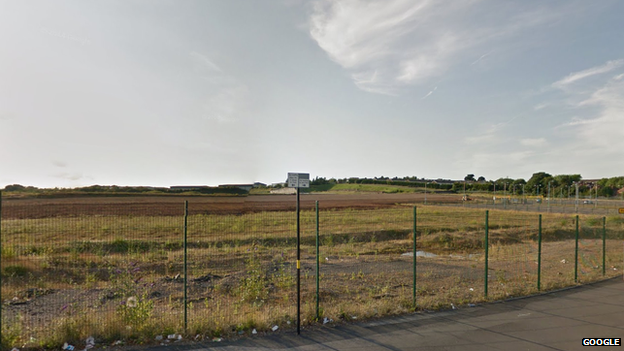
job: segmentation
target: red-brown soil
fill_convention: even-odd
[[[240,214],[249,212],[294,210],[296,205],[296,197],[292,195],[252,195],[248,196],[217,197],[213,196],[114,196],[110,197],[98,196],[93,196],[58,198],[30,198],[2,199],[2,219],[15,219],[102,215],[100,216],[121,215],[146,216],[173,216],[184,215],[184,201],[189,201],[189,214]],[[301,209],[306,210],[315,208],[315,201],[319,201],[319,208],[324,209],[351,208],[367,209],[392,207],[398,204],[420,203],[424,202],[424,194],[376,194],[367,193],[363,194],[302,194],[300,199]],[[427,194],[427,203],[461,203],[461,196],[454,194]]]

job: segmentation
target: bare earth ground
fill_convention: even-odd
[[[384,314],[384,310],[397,312],[388,306],[410,305],[412,293],[412,258],[400,254],[411,250],[411,242],[407,234],[387,241],[393,250],[371,254],[321,254],[321,304],[327,316],[351,318],[365,318]],[[2,205],[2,219],[14,219],[87,216],[181,216],[184,212],[184,201],[189,200],[189,214],[239,214],[264,211],[285,211],[295,209],[295,197],[291,195],[255,195],[243,197],[174,196],[87,197],[35,199],[4,199]],[[23,318],[27,325],[36,326],[46,325],[63,316],[72,316],[75,311],[90,309],[101,311],[113,311],[124,299],[112,295],[111,289],[96,283],[94,287],[77,289],[68,284],[51,289],[21,284],[12,296],[2,296],[4,306],[3,319]],[[448,308],[452,301],[462,303],[483,301],[483,255],[458,255],[438,252],[440,256],[432,258],[419,258],[418,271],[418,303],[421,308]],[[247,275],[244,260],[232,252],[221,260],[201,259],[203,269],[189,272],[188,300],[195,305],[190,318],[205,318],[219,301],[223,301],[224,289],[235,289]],[[157,314],[180,314],[183,299],[180,262],[170,267],[164,262],[138,262],[142,272],[153,272],[145,276],[152,284],[148,291],[148,298],[154,302]],[[312,209],[316,200],[322,209],[364,209],[389,208],[399,205],[422,203],[425,194],[306,194],[301,196],[301,209]],[[490,297],[502,298],[535,291],[536,262],[530,257],[523,263],[496,259],[493,250],[490,265]],[[572,284],[573,241],[545,244],[543,286],[546,290]],[[312,309],[314,297],[315,261],[308,250],[302,257],[302,286],[305,309]],[[267,247],[261,265],[268,275],[280,268],[274,257],[280,252]],[[427,194],[428,202],[446,204],[461,203],[461,196],[452,194]],[[291,305],[295,298],[292,283],[286,288],[268,287],[277,290],[277,296]],[[85,267],[83,273],[90,273],[103,281],[109,281],[111,272],[103,267]],[[293,251],[288,251],[281,265],[283,272],[292,277],[295,271]],[[580,283],[596,279],[598,270],[592,262],[585,277],[581,267]],[[530,251],[531,257],[535,256],[535,248],[528,244],[521,244],[524,251]],[[332,305],[350,306],[354,309],[332,310]],[[606,275],[618,274],[610,264]],[[362,315],[358,305],[373,311]],[[76,275],[75,282],[82,285],[84,277]],[[517,276],[522,276],[522,281],[511,281]]]
[[[296,205],[295,195],[251,195],[236,197],[196,196],[151,196],[95,197],[47,198],[3,199],[2,215],[4,219],[14,219],[60,217],[82,215],[134,215],[157,216],[175,216],[182,215],[184,210],[183,204],[185,200],[189,201],[189,214],[239,214],[251,212],[293,210]],[[355,208],[362,209],[385,208],[391,207],[399,203],[423,203],[424,194],[409,193],[405,194],[354,194],[301,194],[301,209],[312,209],[315,205],[315,201],[319,201],[319,206],[323,209]],[[461,203],[461,196],[454,194],[427,194],[427,201],[433,203]]]

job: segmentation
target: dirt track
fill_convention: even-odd
[[[175,216],[184,214],[184,201],[189,200],[189,214],[238,214],[263,211],[283,211],[295,209],[295,195],[251,195],[236,197],[189,196],[135,196],[111,197],[97,196],[54,198],[2,199],[2,219],[38,218],[95,215],[109,216],[114,215]],[[400,203],[423,203],[425,194],[359,194],[301,194],[301,209],[314,209],[314,203],[318,200],[321,209],[349,208],[385,208],[394,206]],[[427,194],[427,203],[456,203],[461,202],[461,196],[453,194]]]

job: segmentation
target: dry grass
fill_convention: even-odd
[[[6,220],[2,221],[2,297],[14,303],[3,307],[3,347],[21,346],[54,348],[67,341],[78,342],[91,334],[105,343],[121,339],[134,343],[150,342],[157,335],[183,332],[183,283],[177,275],[183,276],[183,220],[178,217],[145,217],[111,216]],[[274,324],[287,329],[295,320],[295,225],[293,212],[266,212],[240,215],[195,215],[188,219],[188,328],[184,336],[212,337],[247,334],[253,329],[268,331]],[[438,254],[430,258],[417,257],[416,309],[434,309],[537,293],[537,214],[490,210],[488,296],[484,297],[484,210],[428,206],[418,209],[418,249]],[[398,206],[390,209],[325,211],[321,213],[320,243],[321,247],[320,303],[322,316],[336,320],[351,320],[412,312],[413,272],[412,258],[400,255],[413,249],[413,213],[410,207]],[[574,216],[550,214],[543,217],[542,291],[574,284]],[[582,283],[602,279],[602,220],[581,215],[578,282]],[[305,210],[302,214],[302,258],[303,324],[315,323],[315,213]],[[624,235],[624,221],[610,216],[607,220],[607,277],[621,274],[623,257],[619,244]],[[130,298],[135,298],[144,310],[122,307]],[[36,312],[37,303],[44,301],[46,305]]]

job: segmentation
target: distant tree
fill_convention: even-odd
[[[486,181],[486,178],[483,176],[481,176],[478,178],[478,182],[482,183]]]
[[[576,174],[574,175],[556,175],[553,179],[556,186],[572,186],[574,182],[579,182],[582,178],[580,174]]]
[[[474,174],[469,174],[463,179],[466,181],[472,181],[472,182],[476,181],[476,180],[474,176]]]
[[[546,194],[547,192],[548,182],[554,178],[551,175],[545,172],[537,172],[539,173],[534,173],[527,183],[526,185],[530,193],[537,194],[535,193],[542,194]]]
[[[322,177],[315,177],[310,183],[310,185],[321,185],[328,184],[329,182],[326,178]]]
[[[8,185],[3,189],[8,192],[17,191],[22,191],[26,189],[27,188],[22,185],[18,184],[11,184],[13,185]]]

